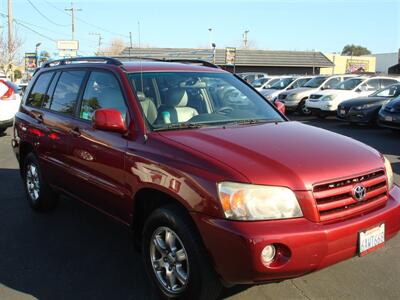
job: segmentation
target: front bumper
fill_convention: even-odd
[[[293,100],[286,100],[288,99],[283,100],[277,99],[279,101],[283,103],[284,104],[287,111],[293,111],[297,110],[298,106],[300,102],[301,101]]]
[[[337,107],[330,102],[326,101],[314,100],[307,99],[305,104],[308,109],[312,110],[316,110],[330,113],[336,111],[336,109]]]
[[[369,109],[360,110],[356,110],[352,108],[348,109],[344,109],[345,113],[341,113],[342,109],[339,107],[337,111],[337,118],[340,120],[357,123],[368,123],[373,121],[377,119],[377,114],[379,110],[379,108]]]
[[[245,222],[211,218],[207,216],[194,213],[192,215],[197,225],[217,271],[225,283],[230,284],[255,283],[281,280],[300,276],[350,258],[357,255],[358,232],[378,225],[384,221],[386,227],[385,240],[392,238],[400,229],[400,188],[395,186],[390,193],[389,199],[385,207],[362,216],[331,224],[315,223],[303,218],[285,220]],[[279,265],[264,266],[260,257],[262,249],[268,244],[283,245],[290,251],[285,253],[290,257]]]
[[[400,117],[398,114],[386,113],[381,111],[379,112],[378,121],[378,125],[384,127],[395,129],[399,129],[400,131]]]

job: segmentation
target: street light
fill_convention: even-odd
[[[36,44],[35,47],[35,55],[36,57],[35,62],[37,68],[38,66],[38,48],[41,44],[40,42]]]
[[[217,63],[216,62],[216,44],[214,43],[212,43],[213,53],[213,64]]]
[[[209,34],[209,46],[212,46],[212,28],[208,28]]]

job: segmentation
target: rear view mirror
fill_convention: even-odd
[[[99,130],[116,132],[120,133],[124,133],[127,131],[123,117],[120,111],[113,109],[97,109],[94,114],[92,121],[93,127]]]
[[[279,112],[283,114],[284,116],[285,114],[285,106],[282,102],[278,101],[274,101],[276,102],[274,103]]]

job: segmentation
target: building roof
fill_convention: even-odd
[[[236,66],[255,66],[288,67],[333,67],[333,63],[321,52],[305,51],[283,51],[261,50],[252,50],[236,49]],[[161,59],[199,59],[212,62],[213,58],[213,49],[178,48],[131,48],[133,49],[127,48],[121,53],[121,56],[128,56],[143,57]],[[216,65],[225,65],[225,49],[216,49]]]

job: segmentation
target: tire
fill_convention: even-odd
[[[152,282],[160,294],[165,299],[171,299],[210,300],[217,299],[222,289],[222,285],[212,266],[211,262],[193,223],[184,210],[174,205],[168,205],[155,210],[148,218],[145,223],[143,233],[142,253],[146,270]],[[168,281],[167,274],[168,270],[175,278],[175,285],[174,280]],[[175,243],[166,241],[172,241],[175,235]],[[174,286],[174,290],[167,286]],[[153,242],[156,240],[160,241],[157,243]],[[167,234],[171,238],[166,238]],[[170,247],[171,244],[176,247]]]
[[[7,127],[0,127],[0,135],[3,135],[7,129]]]
[[[298,107],[298,109],[299,113],[305,116],[310,116],[312,114],[311,110],[308,109],[305,105],[306,99],[305,99],[301,100],[301,101]]]
[[[22,173],[26,197],[32,209],[39,212],[45,212],[53,210],[57,206],[58,202],[58,197],[53,191],[43,178],[39,163],[37,157],[33,153],[29,153],[24,160]]]
[[[317,116],[319,119],[324,119],[328,116],[322,113],[318,113]]]

